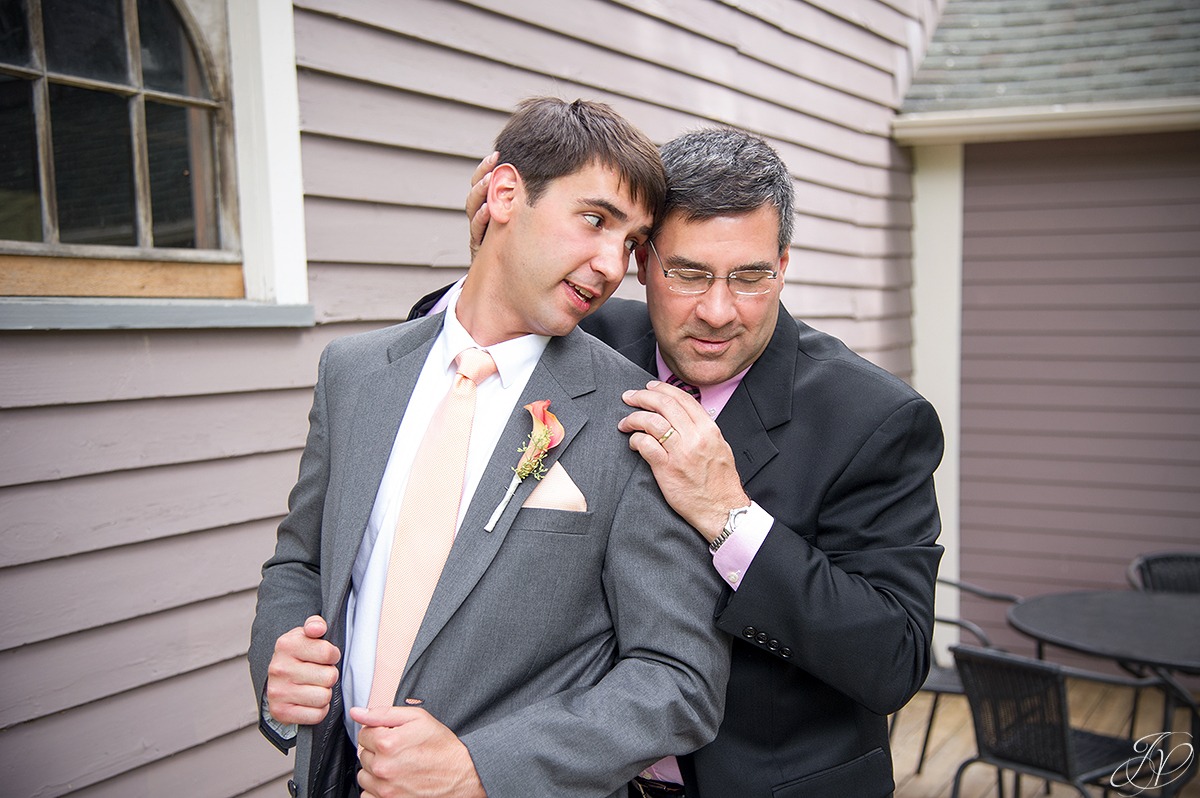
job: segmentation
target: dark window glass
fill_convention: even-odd
[[[29,81],[0,75],[0,239],[30,241],[41,241],[42,227],[36,143],[33,110],[33,84]]]
[[[129,84],[121,0],[43,0],[43,22],[48,69],[53,72],[82,76],[123,84]]]
[[[148,88],[190,96],[208,98],[208,94],[192,46],[180,19],[171,4],[157,0],[137,0],[143,79],[143,85]]]
[[[60,240],[65,243],[136,245],[132,156],[128,101],[117,95],[51,84],[50,89],[50,108]]]
[[[0,241],[214,249],[220,246],[215,157],[218,110],[191,105],[211,98],[202,63],[175,4],[167,0],[0,0],[0,68],[44,73],[37,77],[0,73]],[[162,103],[145,92],[178,95]],[[91,80],[114,85],[83,89]],[[40,26],[31,27],[31,17],[40,17]]]
[[[24,0],[0,0],[0,62],[23,66],[28,66],[31,62],[31,53],[26,4]]]
[[[215,200],[206,176],[212,173],[212,132],[209,112],[201,109],[191,109],[146,101],[146,119],[150,174],[154,245],[158,247],[194,247],[211,248],[216,246],[216,220]]]

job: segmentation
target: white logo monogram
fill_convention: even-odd
[[[1123,797],[1137,796],[1149,789],[1155,789],[1169,784],[1186,775],[1188,766],[1192,763],[1195,753],[1190,734],[1183,732],[1159,732],[1142,737],[1134,745],[1134,752],[1138,755],[1123,763],[1111,776],[1109,782]],[[1187,738],[1182,741],[1173,738]]]

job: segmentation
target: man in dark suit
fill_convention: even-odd
[[[711,545],[714,567],[729,587],[715,623],[735,640],[725,718],[715,741],[687,757],[656,765],[652,773],[667,783],[682,778],[691,798],[878,798],[894,791],[886,719],[918,690],[928,672],[940,525],[932,477],[943,451],[942,431],[933,408],[908,385],[853,353],[838,340],[794,320],[778,300],[791,254],[793,184],[784,163],[764,141],[739,131],[713,128],[683,135],[661,148],[669,185],[665,218],[638,257],[638,279],[646,288],[647,303],[613,300],[581,325],[661,380],[625,396],[634,410],[621,424],[671,504]],[[477,238],[486,219],[486,208],[472,226]],[[665,784],[650,795],[673,794]]]
[[[334,341],[322,355],[307,443],[274,556],[264,565],[249,657],[263,733],[282,749],[297,748],[293,795],[437,796],[445,798],[624,797],[626,781],[662,755],[690,751],[715,736],[728,670],[729,644],[709,622],[722,588],[693,532],[666,506],[649,469],[618,430],[622,390],[643,385],[644,372],[575,327],[614,291],[627,269],[631,250],[645,242],[666,188],[654,145],[605,105],[542,98],[524,103],[497,139],[504,158],[487,189],[493,229],[445,311],[417,321]],[[436,527],[434,501],[405,491],[405,485],[451,480],[440,458],[422,459],[417,444],[440,416],[439,399],[467,381],[476,397],[465,460],[448,515],[446,549],[435,570],[414,564]],[[547,407],[562,426],[543,440],[541,468],[524,480],[513,478],[520,455],[538,444],[531,418]],[[396,576],[403,589],[431,574],[427,610],[390,601]],[[394,603],[417,631],[401,653],[383,617]],[[495,364],[490,372],[456,364],[464,357]]]

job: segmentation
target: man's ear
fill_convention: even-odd
[[[780,257],[777,269],[779,278],[781,281],[785,274],[790,260],[790,244],[784,251],[781,257]]]
[[[634,252],[637,265],[637,278],[640,284],[645,286],[647,282],[647,273],[649,253],[649,244],[642,244],[636,248]]]
[[[491,220],[503,224],[509,221],[513,209],[516,204],[524,200],[524,185],[519,173],[513,165],[508,163],[498,164],[494,169],[488,186],[487,197],[487,203]]]

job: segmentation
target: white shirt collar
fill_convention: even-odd
[[[457,318],[456,311],[462,285],[462,280],[453,286],[447,294],[448,303],[442,333],[438,338],[436,354],[439,363],[447,373],[454,373],[454,360],[464,349],[479,348],[489,353],[497,366],[497,370],[502,386],[507,388],[522,375],[527,375],[533,370],[550,340],[549,336],[529,334],[486,347],[479,346]]]

